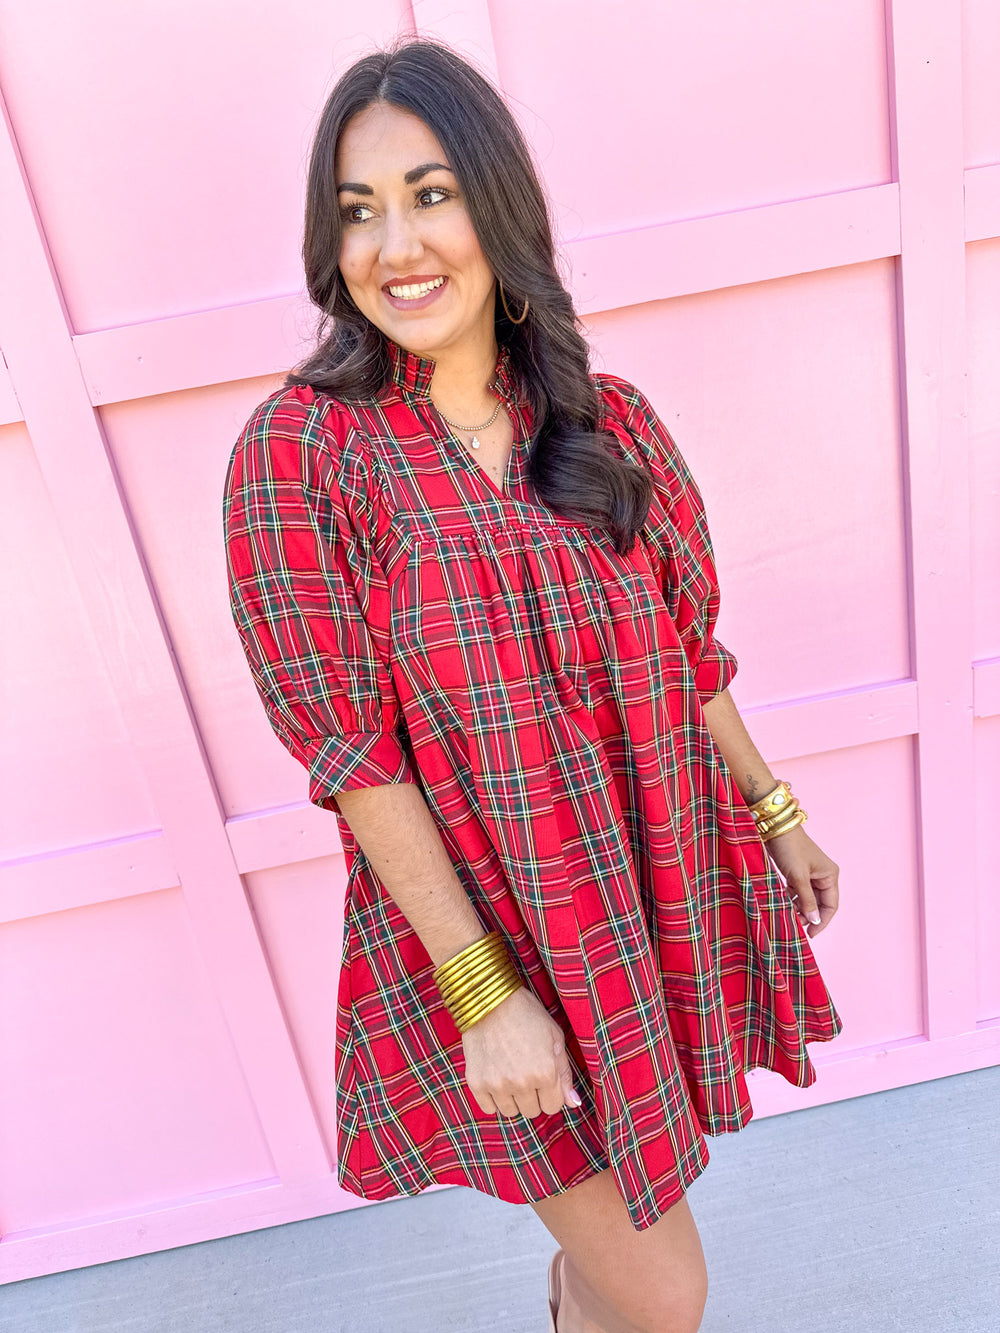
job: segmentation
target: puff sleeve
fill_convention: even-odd
[[[251,673],[273,731],[288,751],[309,770],[309,801],[325,809],[338,810],[332,794],[346,789],[417,780],[401,740],[401,711],[388,666],[389,589],[370,540],[373,510],[367,455],[358,433],[338,421],[335,403],[314,397],[309,388],[291,388],[269,398],[255,410],[236,443],[226,473],[223,503],[224,532],[231,611]]]
[[[659,558],[663,596],[690,664],[699,698],[704,702],[724,690],[736,675],[739,660],[714,635],[721,600],[710,532],[701,492],[678,446],[642,392],[628,382],[611,376],[600,376],[597,384],[604,398],[608,427],[624,426],[634,460],[649,469],[654,483],[654,493],[643,535]],[[621,439],[621,428],[613,432]]]

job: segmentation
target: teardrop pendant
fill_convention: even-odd
[[[480,446],[480,441],[474,434],[471,438],[471,443],[473,448],[478,449]]]

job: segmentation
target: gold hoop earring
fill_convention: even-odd
[[[515,319],[509,310],[506,303],[502,280],[498,278],[498,282],[500,293],[502,306],[509,321],[513,324],[518,325],[524,322],[528,312],[529,306],[528,297],[524,298],[524,308],[520,317]]]

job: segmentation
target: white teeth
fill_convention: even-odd
[[[429,283],[413,284],[401,286],[390,286],[388,290],[393,297],[399,299],[416,299],[441,286],[445,280],[444,277],[440,277]]]

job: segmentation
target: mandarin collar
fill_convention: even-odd
[[[419,356],[389,339],[385,339],[390,362],[392,382],[401,390],[419,399],[429,399],[431,383],[436,364],[435,359]],[[509,349],[501,342],[495,368],[489,387],[506,400],[512,401],[514,397],[513,373]]]

